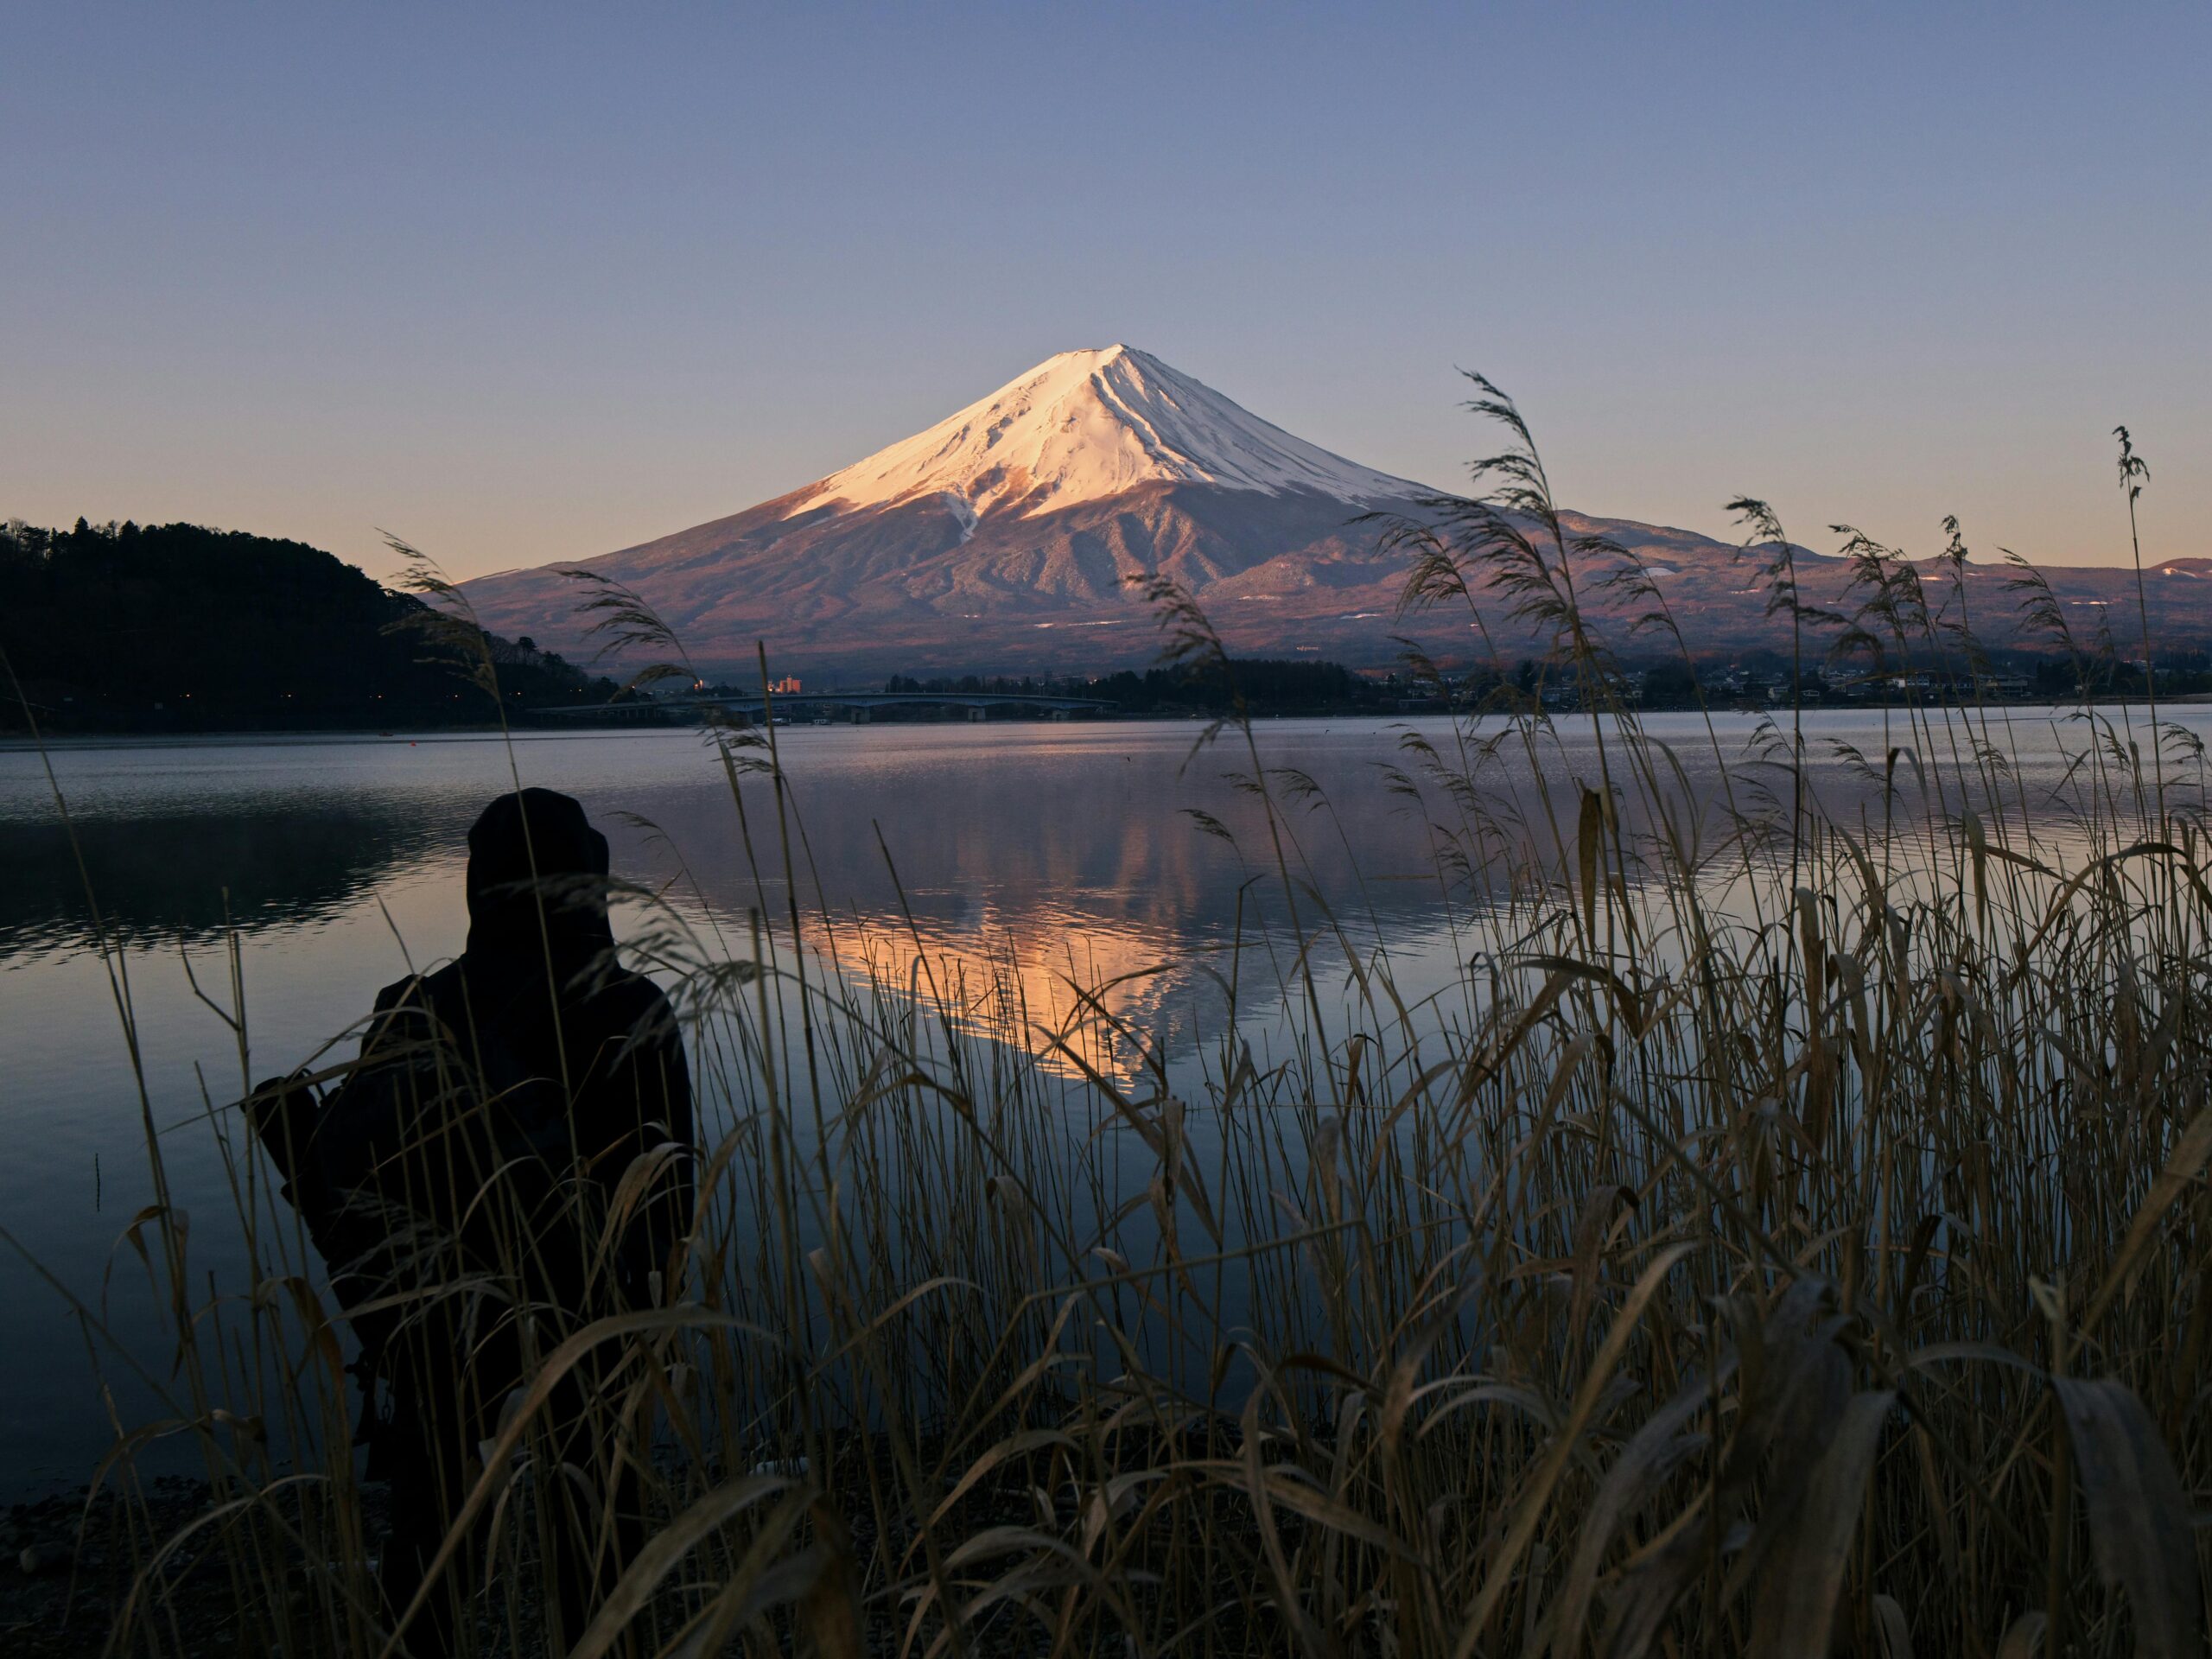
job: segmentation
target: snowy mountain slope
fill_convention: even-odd
[[[969,531],[987,513],[1028,516],[1107,499],[1152,484],[1195,484],[1268,493],[1306,490],[1357,505],[1402,500],[1421,487],[1345,461],[1272,425],[1149,354],[1120,345],[1059,353],[938,424],[826,478],[793,499],[791,513],[824,505],[841,513],[939,495]]]
[[[798,664],[1041,663],[1068,653],[1058,630],[1125,629],[1124,657],[1147,650],[1149,622],[1132,597],[1134,579],[1162,569],[1193,589],[1256,603],[1374,584],[1373,530],[1354,523],[1376,510],[1408,509],[1426,487],[1344,460],[1292,435],[1144,352],[1117,346],[1058,354],[931,428],[800,489],[733,516],[590,561],[588,567],[637,588],[676,628],[701,663],[740,661],[764,638]],[[576,645],[573,588],[552,569],[506,572],[467,584],[470,599],[487,624]]]

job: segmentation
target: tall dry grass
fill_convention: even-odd
[[[2015,765],[2014,712],[1986,708],[1963,584],[1852,533],[1855,613],[1808,613],[1779,519],[1747,499],[1751,561],[1807,664],[1820,649],[1943,666],[1953,709],[1902,708],[1847,814],[1809,787],[1803,721],[1783,709],[1747,769],[1710,734],[1716,790],[1626,705],[1591,599],[1628,599],[1658,639],[1682,643],[1659,589],[1622,549],[1566,533],[1518,411],[1483,382],[1476,405],[1507,433],[1471,494],[1384,531],[1412,559],[1408,604],[1465,606],[1478,627],[1549,640],[1546,674],[1580,687],[1586,742],[1531,702],[1465,711],[1448,741],[1379,730],[1377,783],[1426,822],[1459,969],[1442,992],[1404,993],[1389,938],[1325,903],[1299,850],[1332,804],[1299,772],[1268,764],[1241,711],[1205,735],[1235,759],[1251,812],[1233,840],[1268,885],[1228,948],[1160,969],[1205,979],[1217,1014],[1195,1056],[1169,1054],[1102,984],[1071,985],[1065,1018],[1036,1010],[1020,977],[863,938],[821,895],[774,727],[709,732],[760,899],[741,925],[664,891],[635,892],[627,953],[672,988],[688,1030],[702,1103],[698,1221],[658,1306],[551,1331],[466,1495],[484,1576],[460,1627],[467,1652],[545,1650],[547,1527],[605,1525],[588,1495],[618,1489],[651,1514],[653,1536],[571,1653],[1553,1655],[2192,1655],[2203,1653],[2204,1506],[2212,1490],[2212,889],[2201,753],[2178,726],[2085,702],[2058,722],[2074,753],[2057,790],[2032,793]],[[421,1616],[376,1599],[338,1306],[240,1127],[218,1114],[258,1277],[218,1295],[198,1281],[147,1119],[159,1200],[132,1229],[169,1301],[174,1355],[104,1352],[174,1402],[167,1421],[121,1426],[101,1483],[133,1491],[132,1452],[156,1434],[199,1443],[214,1505],[186,1538],[140,1535],[136,1588],[106,1637],[115,1652],[181,1652],[177,1566],[226,1577],[239,1654],[404,1653]],[[556,1467],[542,1408],[563,1376],[587,1397],[587,1478]],[[1220,666],[1221,645],[1186,594],[1153,585],[1172,659]],[[634,646],[673,645],[631,596],[598,588],[601,619]],[[240,1088],[253,1078],[243,1008],[212,995],[238,1031]],[[481,1294],[511,1263],[421,1294]],[[2031,620],[2065,622],[2024,569]]]

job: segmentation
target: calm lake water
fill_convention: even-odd
[[[0,1225],[162,1374],[144,1271],[121,1236],[150,1193],[138,1095],[116,1001],[127,996],[175,1198],[192,1213],[194,1268],[233,1289],[242,1271],[226,1173],[205,1118],[256,1078],[288,1070],[364,1014],[377,987],[461,948],[466,829],[487,798],[512,786],[508,747],[480,737],[405,737],[67,747],[51,757],[105,925],[123,944],[119,988],[101,964],[77,859],[38,754],[0,751]],[[1063,974],[1092,982],[1227,940],[1266,904],[1264,839],[1249,801],[1224,775],[1244,763],[1227,743],[1192,757],[1196,724],[1119,722],[793,728],[779,734],[804,836],[795,847],[804,899],[840,916],[850,939],[896,955],[917,932],[931,950],[1010,961],[1041,1004],[1064,998]],[[763,875],[756,880],[721,767],[695,733],[524,736],[512,749],[522,781],[575,793],[611,838],[618,874],[668,886],[671,903],[743,940],[749,907],[785,904],[773,798],[757,779],[744,792]],[[1268,721],[1259,729],[1264,763],[1307,773],[1333,809],[1295,809],[1296,857],[1316,893],[1390,947],[1400,981],[1447,977],[1459,953],[1422,816],[1382,785],[1381,764],[1406,760],[1398,731],[1376,721]],[[81,1482],[110,1440],[79,1319],[17,1251],[0,1249],[0,1496]],[[1834,713],[1808,721],[1822,788],[1847,804],[1866,787],[1838,744],[1882,757],[1880,715]],[[2054,785],[2081,733],[2023,709],[2011,734],[2029,799]],[[1658,715],[1649,725],[1680,753],[1688,794],[1719,798],[1724,781],[1700,719]],[[1120,1007],[1173,1036],[1197,979],[1170,976],[1127,988]],[[1755,721],[1741,715],[1720,721],[1731,786],[1754,794],[1774,778],[1745,756]],[[238,936],[249,1052],[194,990],[231,1006],[226,928]],[[1587,768],[1587,726],[1564,721],[1561,774]],[[1241,847],[1203,831],[1193,809],[1236,830]],[[2187,710],[2191,726],[2212,730],[2212,711]],[[1420,729],[1441,746],[1451,729],[1440,721]]]

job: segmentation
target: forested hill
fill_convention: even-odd
[[[83,521],[58,532],[10,521],[0,532],[0,644],[22,692],[0,674],[0,728],[23,729],[25,700],[43,730],[370,729],[487,724],[498,719],[488,695],[431,652],[419,631],[391,626],[423,613],[418,599],[386,590],[358,569],[305,543],[186,524],[92,526]],[[616,688],[530,643],[490,639],[503,697],[512,716],[542,706],[607,700]]]

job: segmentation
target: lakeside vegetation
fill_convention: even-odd
[[[1872,807],[1834,813],[1809,788],[1796,700],[1764,726],[1761,760],[1701,793],[1639,717],[1580,606],[1588,582],[1636,583],[1618,549],[1564,532],[1518,414],[1482,384],[1509,444],[1480,468],[1491,493],[1398,534],[1414,563],[1407,600],[1545,632],[1543,674],[1576,685],[1587,750],[1535,698],[1498,701],[1504,720],[1378,741],[1376,783],[1422,817],[1461,968],[1441,990],[1415,991],[1379,927],[1306,881],[1300,845],[1332,833],[1333,805],[1295,768],[1267,765],[1239,697],[1211,729],[1255,815],[1237,839],[1255,879],[1249,928],[1194,966],[1217,990],[1195,1061],[1079,984],[1069,1019],[1042,1024],[1018,974],[956,978],[929,950],[856,939],[809,879],[802,794],[770,728],[709,730],[758,901],[739,932],[666,890],[628,888],[630,957],[673,988],[693,1041],[702,1126],[700,1218],[654,1307],[584,1325],[514,1298],[514,1265],[427,1250],[398,1299],[479,1299],[536,1353],[536,1382],[479,1459],[468,1541],[494,1568],[464,1634],[470,1652],[537,1652],[553,1599],[536,1574],[562,1473],[541,1408],[562,1378],[587,1378],[596,1485],[641,1501],[657,1530],[574,1654],[1529,1656],[2201,1654],[2212,1457],[2212,796],[2197,740],[2151,712],[2098,707],[2085,649],[2060,786],[2030,793],[2001,709],[1904,708],[1859,765]],[[215,1507],[176,1538],[126,1521],[131,1589],[115,1608],[118,1650],[179,1653],[191,1578],[220,1586],[234,1620],[206,1645],[226,1654],[404,1652],[416,1611],[375,1605],[334,1309],[233,1113],[216,1109],[259,1282],[213,1295],[167,1193],[131,1232],[175,1318],[173,1355],[99,1353],[173,1402],[165,1421],[123,1427],[101,1484],[134,1494],[133,1449],[157,1433],[197,1441]],[[1887,549],[1860,547],[1851,650],[1975,660],[1972,630]],[[1166,672],[1238,678],[1202,613],[1159,583]],[[1775,515],[1746,499],[1751,560],[1777,613],[1816,641]],[[688,677],[676,642],[629,596],[603,592],[607,620]],[[1651,589],[1649,631],[1688,652]]]

